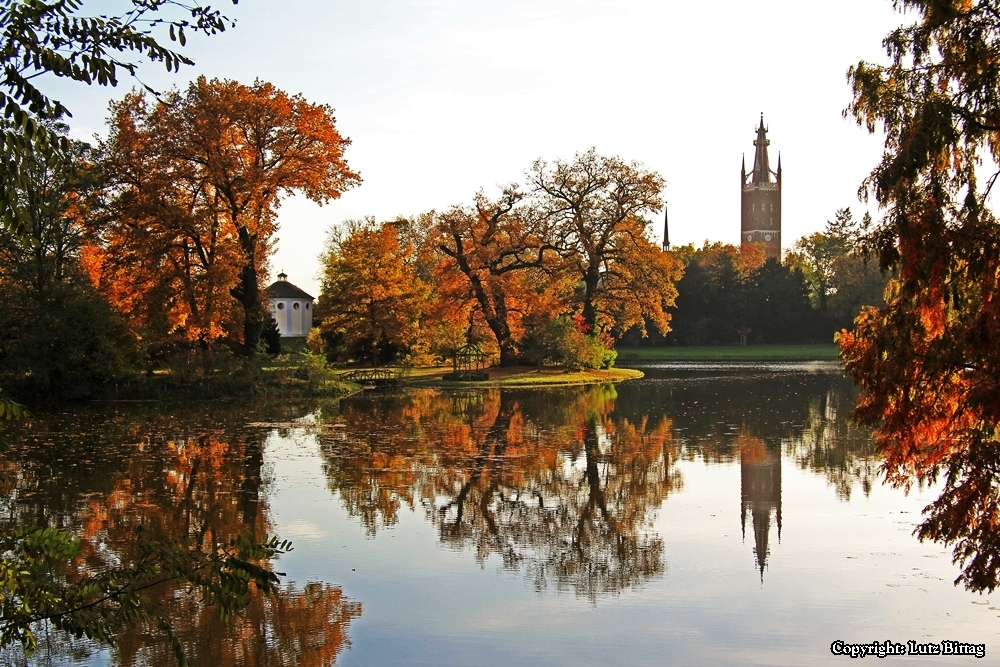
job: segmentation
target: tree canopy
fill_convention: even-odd
[[[329,236],[323,262],[321,309],[317,313],[322,331],[345,348],[345,352],[353,358],[370,358],[376,363],[407,353],[417,342],[428,287],[418,277],[412,260],[416,248],[401,239],[398,228],[392,224],[377,225],[373,219],[349,222],[343,232]]]
[[[644,215],[654,213],[663,207],[661,193],[666,184],[660,175],[646,170],[640,163],[626,163],[619,158],[601,156],[593,149],[575,156],[572,162],[557,160],[550,164],[542,160],[535,161],[528,173],[528,182],[537,200],[540,212],[550,226],[554,246],[571,274],[583,285],[580,296],[582,318],[591,331],[612,330],[624,331],[635,324],[644,328],[646,319],[653,322],[661,333],[666,333],[669,319],[663,307],[677,296],[672,284],[680,275],[679,265],[656,248],[644,235],[649,224]],[[619,316],[601,325],[599,319],[602,308],[606,314],[613,310]]]
[[[886,135],[884,156],[863,185],[862,195],[874,197],[881,210],[881,218],[861,241],[885,269],[898,271],[883,308],[863,310],[854,331],[839,336],[844,360],[862,390],[854,416],[873,428],[889,481],[902,485],[944,477],[943,493],[928,509],[918,535],[955,545],[954,558],[964,567],[959,580],[972,590],[993,590],[1000,580],[1000,547],[995,539],[1000,521],[999,436],[1000,420],[1000,225],[986,200],[999,173],[993,170],[1000,154],[1000,19],[995,2],[988,0],[899,0],[894,4],[916,20],[891,32],[883,42],[890,62],[884,65],[860,62],[848,71],[855,97],[845,113],[872,132],[879,128]]]
[[[600,155],[592,150],[569,161],[534,162],[524,184],[510,183],[493,198],[480,190],[471,203],[386,223],[408,237],[415,250],[403,258],[413,266],[404,281],[424,284],[422,336],[431,337],[418,346],[444,356],[468,343],[485,344],[504,366],[524,360],[594,368],[613,364],[613,335],[635,328],[645,337],[649,322],[663,335],[669,330],[670,309],[677,293],[673,283],[681,276],[682,264],[678,258],[661,250],[649,237],[651,225],[642,215],[662,205],[659,193],[664,184],[661,177],[638,164]],[[351,274],[350,284],[366,284],[377,278],[388,291],[402,273],[392,270],[374,277],[361,259],[346,260],[344,254],[327,254],[323,261],[327,276]],[[326,283],[319,304],[325,314],[329,304],[338,304],[334,310],[348,312],[343,306],[347,291]],[[379,338],[378,325],[368,322],[366,337]],[[365,318],[355,314],[359,327]],[[337,325],[346,332],[346,322]]]
[[[267,321],[258,283],[266,272],[281,199],[297,191],[322,204],[361,182],[359,176],[348,168],[343,152],[350,143],[336,129],[332,109],[286,93],[263,81],[249,85],[200,77],[183,92],[174,90],[152,104],[139,92],[112,106],[112,132],[102,148],[108,177],[108,204],[112,213],[101,251],[109,295],[120,294],[119,305],[142,321],[157,317],[167,333],[184,328],[189,339],[210,341],[227,334],[252,356]],[[147,308],[164,308],[168,311],[149,313]]]

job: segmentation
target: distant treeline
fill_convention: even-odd
[[[883,293],[888,277],[866,261],[856,239],[868,218],[856,223],[849,209],[840,209],[823,231],[801,238],[780,264],[775,258],[766,259],[761,246],[738,247],[720,243],[682,246],[671,251],[684,265],[684,275],[676,284],[678,295],[672,311],[671,330],[665,337],[650,327],[648,338],[643,339],[637,329],[631,330],[620,338],[619,345],[719,345],[825,343],[832,342],[835,331],[850,327],[863,305],[883,305]]]

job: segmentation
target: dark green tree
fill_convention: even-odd
[[[801,270],[790,268],[781,264],[774,258],[769,258],[763,266],[753,271],[744,285],[744,299],[746,318],[753,330],[753,340],[767,343],[792,343],[812,341],[816,338],[821,320],[809,303],[807,285]]]
[[[276,319],[271,315],[267,320],[260,341],[264,344],[267,354],[274,356],[280,355],[282,351],[281,336]]]
[[[80,265],[80,251],[86,235],[86,223],[91,214],[90,205],[98,178],[90,159],[91,148],[82,142],[62,142],[34,152],[22,162],[22,170],[31,179],[32,187],[16,190],[18,205],[27,218],[20,234],[0,228],[0,371],[5,371],[9,379],[45,393],[77,397],[90,393],[97,385],[116,382],[126,378],[137,366],[137,345],[118,316],[96,293]],[[65,126],[47,122],[46,130],[56,136],[64,136]]]

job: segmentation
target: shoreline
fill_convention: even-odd
[[[473,381],[443,380],[442,376],[451,371],[451,367],[424,367],[411,369],[400,380],[401,387],[446,388],[533,388],[614,383],[640,379],[646,375],[640,370],[628,368],[616,368],[597,370],[567,371],[555,368],[542,368],[540,372],[536,367],[517,366],[509,368],[490,368],[485,370],[490,376],[489,380]]]
[[[831,344],[811,344],[809,345],[752,345],[744,347],[734,346],[690,346],[619,348],[617,362],[621,364],[664,361],[840,361],[838,346]]]

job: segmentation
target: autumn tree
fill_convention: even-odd
[[[584,320],[595,334],[604,329],[622,332],[633,326],[644,327],[649,320],[663,334],[669,329],[667,308],[673,305],[676,294],[673,284],[681,275],[681,267],[674,258],[655,247],[646,236],[650,223],[643,217],[662,208],[663,178],[637,163],[627,163],[616,157],[602,157],[592,149],[568,162],[557,160],[550,164],[542,160],[536,161],[528,173],[528,184],[552,233],[552,240],[569,271],[581,284],[580,306]],[[602,312],[609,321],[600,322]]]
[[[524,196],[514,185],[505,188],[498,199],[491,200],[479,192],[472,206],[453,208],[438,216],[436,226],[437,248],[450,260],[441,270],[446,274],[450,269],[464,276],[481,316],[494,336],[499,349],[501,365],[513,365],[519,358],[517,340],[522,319],[527,309],[527,300],[544,295],[545,277],[542,272],[550,256],[554,259],[554,249],[535,210],[523,202]]]
[[[95,223],[94,241],[85,248],[86,263],[96,284],[151,347],[161,347],[171,342],[197,343],[211,352],[214,342],[232,332],[239,320],[239,305],[229,294],[236,287],[242,253],[219,191],[208,186],[201,166],[178,158],[162,144],[165,138],[142,120],[155,114],[162,116],[163,108],[150,109],[145,95],[132,94],[112,105],[109,137],[99,146],[104,177],[103,218],[108,224]]]
[[[407,265],[427,290],[420,336],[414,351],[416,357],[451,359],[457,350],[470,343],[482,343],[492,337],[491,331],[477,314],[475,298],[468,280],[455,266],[451,259],[442,253],[438,247],[436,220],[438,214],[433,210],[411,217],[399,217],[389,222],[398,232],[401,244],[414,248]]]
[[[120,122],[134,126],[135,141],[144,144],[138,154],[155,158],[154,164],[170,170],[147,182],[150,188],[180,184],[184,196],[201,209],[194,212],[201,227],[193,234],[183,229],[194,250],[180,253],[204,264],[196,238],[229,237],[237,245],[236,278],[229,292],[242,310],[236,336],[246,354],[252,356],[266,321],[259,281],[265,270],[277,221],[277,209],[284,197],[297,191],[322,204],[361,182],[359,176],[348,168],[343,153],[349,142],[337,132],[331,107],[309,103],[299,95],[290,95],[260,80],[249,86],[228,80],[211,80],[201,77],[182,92],[174,90],[152,105],[146,105],[139,94],[116,107]],[[181,202],[180,206],[168,208],[159,222],[176,227],[188,223],[191,206]],[[136,185],[128,184],[127,190],[144,203],[173,202],[173,193],[139,193]]]
[[[376,363],[407,353],[417,340],[428,295],[427,287],[417,274],[413,261],[416,250],[413,245],[402,240],[397,226],[388,223],[378,224],[372,219],[349,221],[343,229],[334,228],[330,233],[322,260],[322,287],[318,310],[321,330],[332,339],[338,340],[352,356],[369,356]]]
[[[839,340],[846,366],[862,389],[854,417],[871,428],[884,458],[883,469],[888,481],[901,486],[944,477],[940,498],[927,507],[918,536],[954,544],[954,558],[963,568],[958,580],[971,590],[993,590],[1000,580],[1000,547],[996,536],[1000,518],[1000,401],[1000,224],[986,201],[998,174],[992,171],[1000,155],[1000,21],[995,2],[984,0],[899,0],[894,4],[916,20],[893,31],[884,40],[889,62],[883,65],[860,62],[848,71],[855,96],[846,113],[871,132],[880,129],[885,135],[885,155],[864,183],[862,194],[875,198],[883,216],[862,241],[884,270],[898,270],[882,309],[870,307],[860,313],[854,331],[841,333]]]

